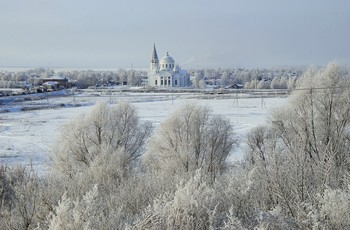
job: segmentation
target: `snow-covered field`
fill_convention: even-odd
[[[87,113],[92,109],[94,104],[99,101],[105,101],[112,104],[122,100],[131,102],[138,108],[139,116],[142,120],[149,120],[157,127],[169,114],[183,104],[190,103],[206,105],[212,109],[213,114],[220,114],[230,120],[239,136],[241,145],[232,155],[232,160],[241,159],[244,146],[244,139],[247,132],[252,128],[260,124],[264,124],[272,109],[286,104],[288,99],[286,97],[266,98],[258,98],[239,97],[239,100],[234,94],[223,97],[199,94],[161,93],[117,93],[108,95],[85,93],[72,96],[50,98],[29,102],[33,105],[61,105],[54,108],[46,109],[22,111],[19,109],[8,109],[15,112],[0,113],[0,164],[21,164],[28,165],[32,163],[34,170],[40,173],[47,171],[50,161],[50,157],[52,153],[52,146],[60,132],[60,127],[67,122],[83,113]],[[24,100],[18,100],[17,104],[11,104],[13,108],[23,107],[28,106]],[[74,107],[75,103],[81,105],[80,107]]]

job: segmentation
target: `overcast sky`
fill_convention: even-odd
[[[346,65],[350,64],[350,0],[345,0],[184,0],[124,0],[0,0],[0,67],[53,67],[88,68],[148,68],[154,42],[160,58],[168,52],[183,68],[222,67],[263,67],[323,65],[333,61]]]

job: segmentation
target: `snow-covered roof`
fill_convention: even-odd
[[[57,85],[58,83],[54,81],[50,81],[43,83],[43,85]]]
[[[160,61],[160,64],[174,64],[175,63],[174,59],[170,56],[169,56],[168,52],[167,55],[163,57]]]
[[[47,78],[43,78],[43,80],[66,80],[67,78],[63,76],[53,75],[55,76],[52,76]]]
[[[176,65],[173,70],[174,71],[180,71],[182,69],[177,65]]]

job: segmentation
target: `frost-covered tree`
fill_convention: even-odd
[[[256,89],[269,89],[270,87],[270,81],[266,81],[262,80],[260,81],[259,81],[256,87],[258,88]]]
[[[288,88],[287,87],[288,82],[288,78],[284,76],[282,76],[279,83],[279,88],[284,89]]]
[[[271,82],[270,84],[270,88],[273,89],[279,89],[280,87],[280,77],[274,77]]]
[[[244,85],[244,89],[250,89],[251,87],[250,82],[246,82]]]
[[[200,88],[200,82],[203,78],[203,72],[201,71],[196,71],[194,74],[194,76],[192,82],[193,87],[198,88]]]
[[[316,194],[324,194],[326,187],[341,189],[347,188],[350,172],[350,157],[348,153],[350,149],[350,134],[349,129],[350,115],[350,105],[349,76],[347,71],[332,62],[325,68],[321,70],[310,68],[299,81],[297,87],[292,96],[289,106],[279,109],[273,113],[270,125],[252,130],[248,136],[248,148],[246,157],[253,180],[252,184],[256,195],[256,205],[265,210],[270,210],[278,206],[282,209],[280,214],[294,218],[298,217],[306,203],[317,204]]]
[[[299,149],[302,149],[307,158],[318,165],[320,172],[317,173],[320,179],[319,184],[338,186],[342,184],[342,180],[341,176],[348,171],[348,167],[350,163],[347,152],[349,151],[349,132],[348,128],[350,120],[350,99],[350,83],[349,76],[346,70],[331,62],[327,67],[320,71],[313,68],[306,72],[300,80],[291,103],[291,110],[276,114],[274,124],[278,131],[282,134],[286,143],[300,143]],[[297,151],[295,145],[289,148],[293,152]],[[297,137],[298,142],[295,142],[295,137]]]
[[[218,115],[212,115],[207,107],[198,105],[189,104],[184,106],[176,111],[166,120],[162,123],[160,128],[151,141],[149,149],[148,159],[153,168],[182,174],[184,173],[193,172],[198,169],[203,169],[204,172],[210,175],[211,179],[214,180],[216,176],[225,170],[227,157],[228,157],[236,142],[236,140],[232,125],[225,119]]]
[[[54,163],[58,171],[71,177],[77,173],[84,172],[85,169],[96,163],[94,159],[99,159],[98,156],[104,154],[108,157],[116,157],[120,161],[124,168],[133,167],[139,158],[145,151],[145,143],[150,134],[152,128],[150,122],[140,123],[135,107],[128,103],[122,102],[112,107],[104,103],[96,105],[94,109],[87,116],[81,116],[64,126],[59,139],[56,144],[54,155]]]
[[[226,71],[222,74],[221,79],[221,86],[224,87],[228,85],[229,83],[229,79],[230,81],[229,76],[229,75],[227,71]]]
[[[289,77],[291,78],[288,78],[287,87],[287,89],[294,89],[296,84],[297,78],[293,77]]]
[[[0,196],[1,200],[0,207],[0,229],[34,229],[40,219],[38,214],[41,208],[39,203],[40,189],[40,184],[39,177],[34,174],[32,170],[28,170],[20,166],[16,166],[12,168],[8,167],[0,167],[0,176],[1,180],[0,185]]]

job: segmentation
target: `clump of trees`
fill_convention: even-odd
[[[42,85],[44,78],[48,78],[54,76],[67,77],[71,83],[80,88],[85,88],[98,86],[123,85],[136,86],[140,86],[144,85],[144,78],[148,76],[147,71],[130,69],[106,70],[56,70],[50,69],[39,68],[35,69],[10,71],[0,71],[0,88],[15,88],[28,87],[28,83],[34,86]],[[280,68],[258,69],[246,69],[242,68],[224,69],[220,68],[214,69],[201,69],[189,70],[192,77],[192,87],[197,88],[204,88],[208,86],[225,87],[234,84],[241,84],[247,89],[293,89],[295,85],[295,81],[302,75],[305,69],[294,67],[292,68]]]
[[[52,171],[47,175],[39,176],[21,167],[11,168],[4,166],[0,167],[0,229],[7,229],[255,229],[350,229],[350,169],[349,140],[350,81],[348,71],[333,63],[322,69],[310,68],[299,80],[288,105],[273,112],[267,124],[252,129],[246,138],[247,148],[243,162],[229,163],[228,158],[237,142],[233,127],[225,118],[212,114],[208,107],[196,105],[186,105],[176,111],[154,131],[149,122],[142,122],[138,119],[136,108],[124,102],[114,106],[99,103],[90,114],[79,118],[66,125],[58,138],[52,163]]]
[[[83,70],[63,70],[55,71],[52,69],[47,69],[39,68],[35,69],[12,71],[0,71],[0,88],[18,88],[26,86],[31,83],[33,86],[42,85],[43,78],[48,78],[54,76],[66,77],[79,88],[85,88],[98,85],[100,86],[105,85],[120,85],[127,84],[133,86],[138,86],[142,85],[144,76],[147,76],[147,72],[140,70],[130,70],[120,69],[115,71]]]
[[[192,86],[196,88],[204,88],[208,86],[214,87],[219,87],[223,88],[230,85],[235,84],[239,84],[243,85],[245,89],[294,89],[297,79],[302,75],[305,70],[304,68],[290,67],[292,68],[284,68],[254,69],[237,68],[231,69],[204,69],[190,70],[191,75],[193,76],[192,81]]]

